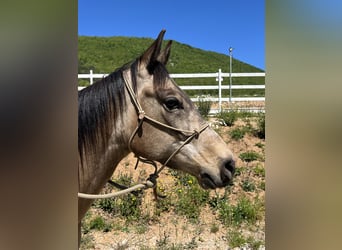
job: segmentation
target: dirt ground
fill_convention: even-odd
[[[112,230],[108,232],[93,230],[82,236],[84,238],[83,249],[99,249],[103,250],[124,249],[230,249],[252,249],[250,248],[229,248],[227,241],[227,233],[228,229],[220,223],[217,215],[209,207],[205,207],[201,212],[200,223],[196,224],[191,223],[184,217],[176,214],[171,211],[162,213],[157,221],[151,221],[146,225],[137,225],[130,227],[125,227],[125,221],[120,218],[112,218],[100,209],[92,207],[90,211],[92,215],[101,215],[107,220],[113,220],[120,230]],[[240,153],[252,150],[264,155],[264,149],[257,145],[261,143],[265,145],[265,141],[247,133],[244,138],[240,140],[232,140],[229,135],[229,131],[234,128],[244,126],[246,122],[241,119],[237,121],[233,127],[229,127],[219,126],[215,119],[210,119],[211,126],[218,131],[235,155],[236,163],[237,168],[247,165],[238,157]],[[129,156],[122,160],[120,164],[115,171],[114,176],[118,176],[126,173],[133,176],[134,180],[138,180],[142,172],[147,176],[153,170],[149,165],[142,164],[134,171],[135,159],[131,153]],[[242,225],[239,230],[245,237],[249,237],[264,242],[265,240],[265,222],[264,218],[258,221],[255,225],[246,227]],[[143,199],[142,208],[145,213],[152,213],[155,206],[155,202],[152,190],[146,190]],[[174,183],[174,177],[167,171],[162,171],[160,178],[160,182],[166,193]],[[241,175],[236,178],[229,198],[233,202],[241,192],[241,183],[246,176]],[[247,195],[252,197],[257,196],[261,200],[265,200],[265,191],[257,192],[246,192]],[[261,165],[264,169],[264,160],[247,163],[248,167],[252,167],[256,164]],[[259,181],[257,176],[249,176],[249,178],[256,178],[255,182]],[[223,192],[221,189],[209,192]],[[263,246],[258,249],[265,249]],[[217,228],[213,230],[215,224]]]

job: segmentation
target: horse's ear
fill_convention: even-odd
[[[143,54],[140,58],[140,63],[144,65],[146,67],[158,60],[157,59],[160,53],[161,49],[161,47],[164,35],[166,31],[167,30],[162,30],[159,34],[157,38],[152,44]]]
[[[161,51],[161,52],[158,56],[157,60],[165,65],[167,64],[170,54],[171,47],[172,43],[172,40],[170,40],[163,51]]]

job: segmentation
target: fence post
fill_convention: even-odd
[[[221,109],[222,105],[222,81],[223,79],[221,75],[222,71],[221,73],[221,69],[219,69],[218,74],[218,76],[216,80],[218,81],[218,86],[219,94],[218,92],[219,98],[219,112],[221,112],[222,108]]]
[[[93,83],[93,70],[90,70],[90,85],[94,84]]]

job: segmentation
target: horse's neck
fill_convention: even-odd
[[[111,176],[119,162],[129,153],[128,146],[129,132],[126,125],[126,129],[121,125],[121,121],[117,121],[114,127],[110,137],[104,148],[103,144],[99,143],[96,146],[97,148],[91,152],[84,152],[82,160],[79,161],[79,188],[80,192],[89,193],[99,193],[102,188]]]

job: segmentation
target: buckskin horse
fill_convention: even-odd
[[[168,42],[164,49],[161,48],[165,30],[162,30],[158,37],[146,51],[134,61],[123,66],[102,79],[78,92],[78,140],[79,162],[78,166],[79,192],[90,194],[98,194],[112,175],[118,163],[132,151],[140,159],[146,159],[159,162],[168,167],[181,170],[195,176],[202,187],[206,189],[213,189],[223,187],[230,183],[234,173],[235,165],[232,153],[219,135],[209,127],[187,95],[177,85],[169,75],[166,66],[170,53],[172,41]],[[93,201],[92,199],[78,198],[79,238],[81,233],[81,221]]]

